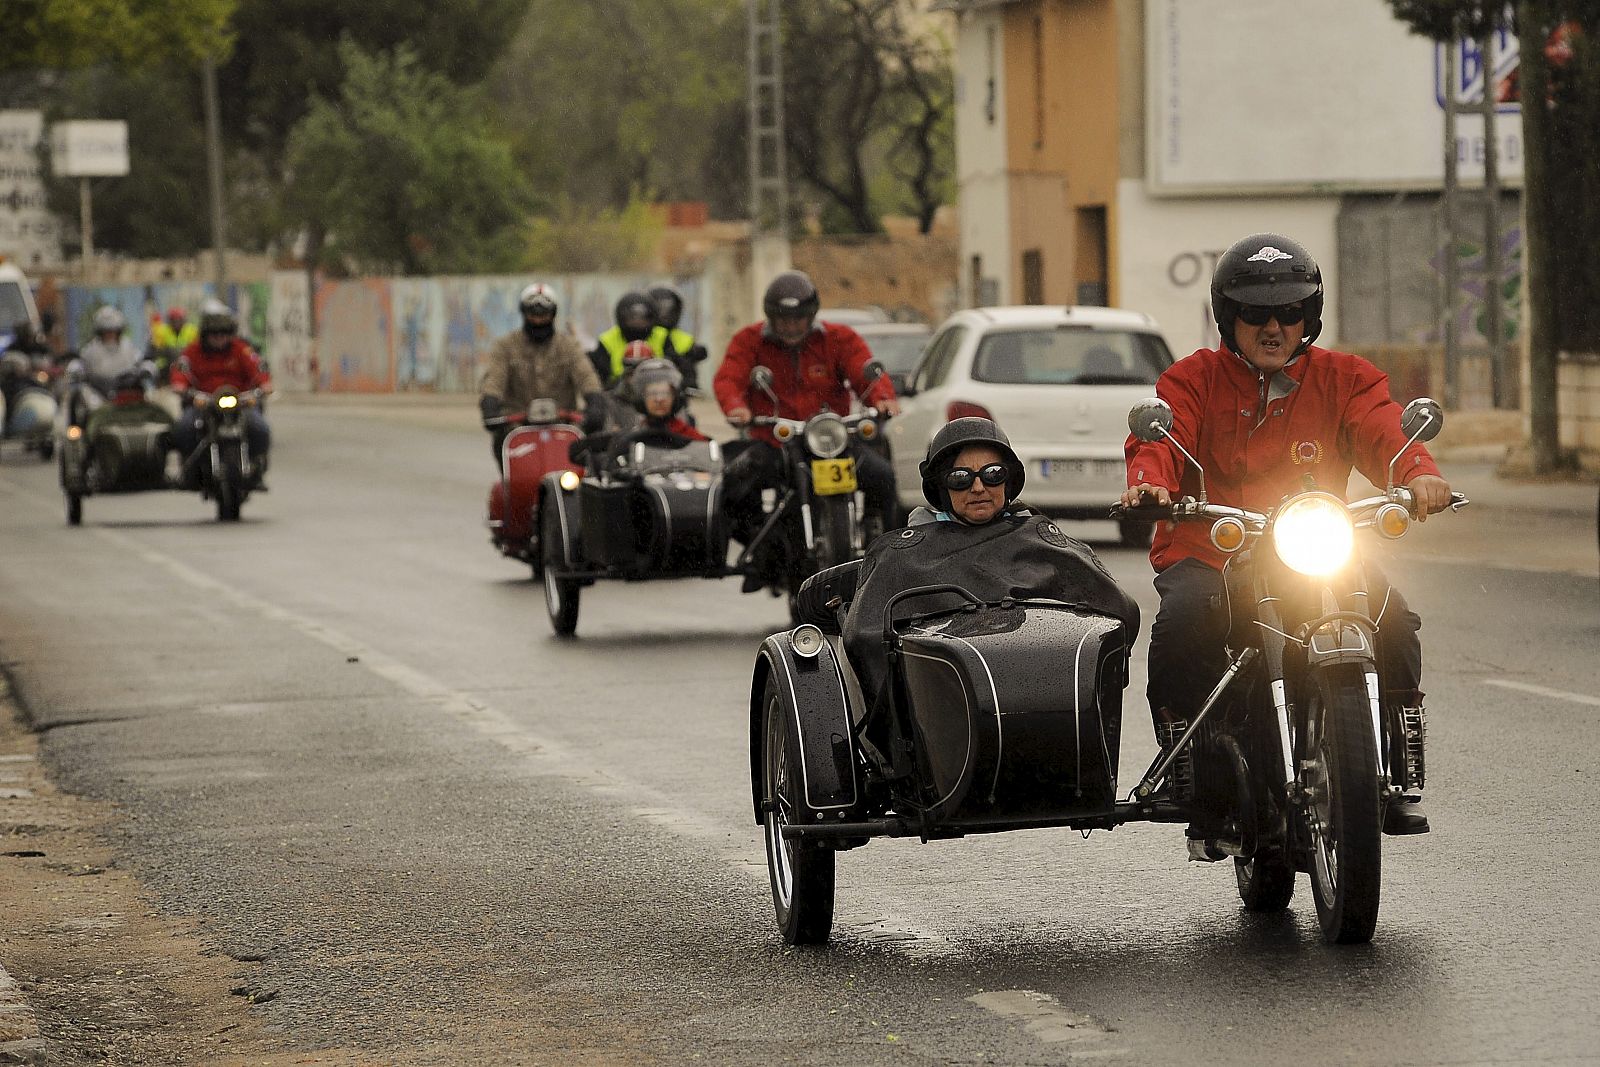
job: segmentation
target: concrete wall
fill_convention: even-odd
[[[1566,360],[1558,368],[1560,443],[1564,449],[1577,449],[1589,468],[1600,468],[1600,354]]]

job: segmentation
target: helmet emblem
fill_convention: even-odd
[[[1247,262],[1264,262],[1270,264],[1279,260],[1292,259],[1292,255],[1269,245],[1263,247],[1256,253],[1248,258]]]
[[[1290,449],[1290,458],[1295,465],[1311,465],[1319,463],[1323,454],[1323,448],[1320,442],[1315,440],[1295,442]]]

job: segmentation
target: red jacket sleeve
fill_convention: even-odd
[[[720,407],[724,413],[736,408],[750,407],[747,395],[750,372],[756,361],[755,339],[760,335],[748,327],[737,332],[731,339],[723,360],[713,379],[713,390]]]
[[[1440,470],[1421,441],[1406,445],[1406,436],[1400,426],[1402,408],[1392,399],[1387,375],[1365,360],[1354,361],[1354,379],[1341,424],[1347,447],[1358,470],[1375,485],[1381,487],[1387,483],[1389,463],[1404,445],[1406,451],[1395,466],[1395,476],[1398,484],[1406,484],[1420,475],[1440,475]]]
[[[1198,434],[1206,399],[1206,376],[1199,352],[1188,360],[1180,361],[1161,374],[1156,387],[1157,396],[1172,408],[1174,417],[1171,433],[1193,453],[1197,452]],[[1175,495],[1180,491],[1183,473],[1189,461],[1165,438],[1152,442],[1145,442],[1130,433],[1125,444],[1128,486],[1148,484],[1165,488]]]

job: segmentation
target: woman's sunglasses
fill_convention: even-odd
[[[954,468],[945,474],[943,483],[946,488],[953,491],[965,491],[972,485],[975,478],[980,480],[984,485],[992,487],[1004,484],[1008,478],[1008,468],[1000,462],[985,466],[977,471],[962,467]]]
[[[1269,319],[1275,319],[1281,326],[1289,326],[1301,323],[1305,316],[1304,307],[1300,304],[1274,306],[1242,305],[1238,312],[1238,318],[1249,325],[1257,327],[1265,325]]]

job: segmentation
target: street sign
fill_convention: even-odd
[[[129,172],[128,136],[127,122],[117,120],[79,120],[54,123],[51,128],[52,170],[59,177],[123,176]]]

